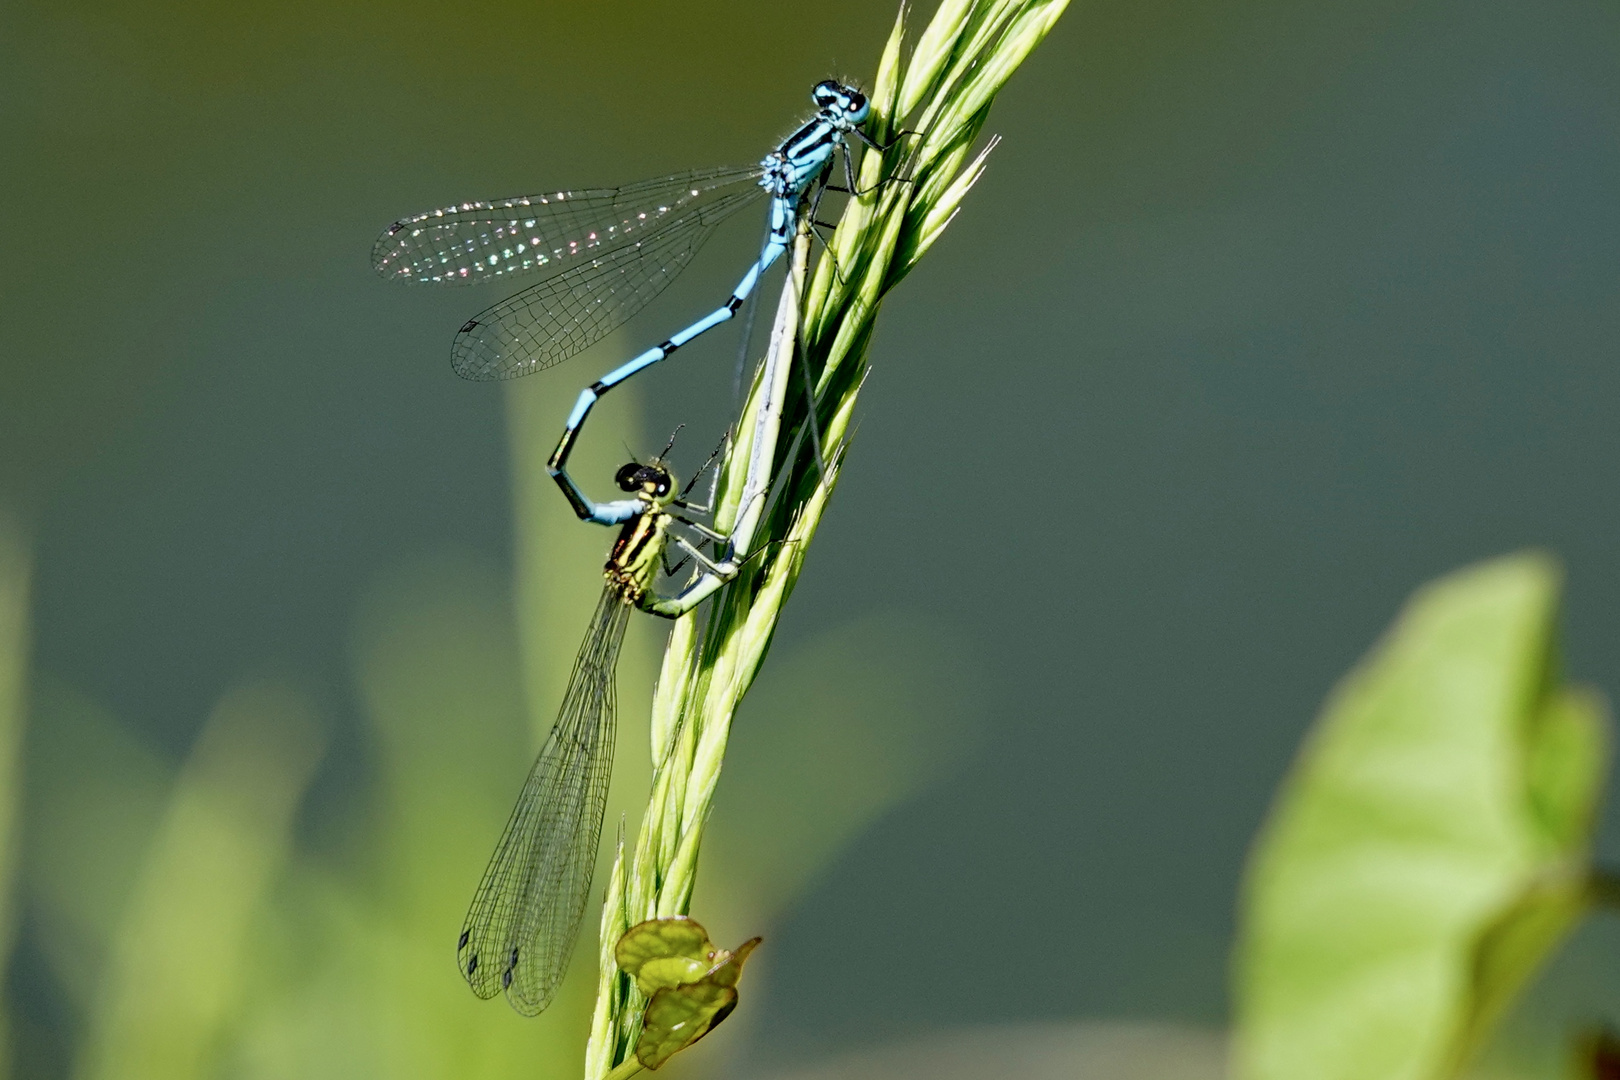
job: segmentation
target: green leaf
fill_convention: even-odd
[[[649,995],[635,1057],[645,1068],[654,1070],[717,1026],[737,1006],[736,986],[747,957],[761,941],[757,936],[731,951],[715,948],[700,923],[680,916],[642,922],[625,933],[615,949],[619,966],[636,981],[643,994]]]
[[[714,965],[715,948],[702,926],[690,918],[672,917],[646,921],[634,926],[621,937],[616,947],[615,958],[620,968],[636,980],[643,994],[650,995],[660,989],[697,981]]]
[[[1528,751],[1527,772],[1534,819],[1543,832],[1542,840],[1552,852],[1573,846],[1585,847],[1600,797],[1605,770],[1589,766],[1606,761],[1608,749],[1602,697],[1586,689],[1566,689],[1552,696],[1544,708]]]
[[[1245,889],[1242,933],[1235,961],[1238,1026],[1235,1064],[1241,1080],[1437,1080],[1457,1074],[1505,1008],[1589,904],[1588,851],[1596,802],[1607,767],[1607,720],[1595,695],[1561,686],[1553,650],[1559,571],[1544,555],[1522,554],[1465,569],[1419,591],[1388,636],[1333,694],[1279,795],[1253,856]]]

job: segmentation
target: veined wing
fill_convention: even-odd
[[[402,219],[389,226],[375,242],[371,258],[378,273],[392,280],[441,284],[468,284],[533,273],[557,273],[624,244],[637,242],[689,217],[722,210],[712,225],[741,207],[735,196],[746,191],[749,201],[764,193],[755,183],[762,172],[758,166],[719,168],[678,174],[615,188],[557,192],[492,201],[467,202]]]
[[[479,885],[458,942],[458,967],[477,996],[487,999],[504,990],[510,1004],[521,1014],[534,1016],[549,1005],[566,972],[588,896],[610,778],[616,725],[615,666],[631,607],[611,585],[603,593],[576,662],[558,718],[526,780],[516,806]]]
[[[474,316],[459,331],[452,347],[452,365],[458,376],[477,381],[509,379],[551,367],[603,338],[650,303],[690,262],[719,222],[756,197],[753,191],[733,190],[721,199],[669,218],[658,231],[644,233],[629,242],[607,247]]]

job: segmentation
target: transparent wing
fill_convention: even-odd
[[[517,804],[478,887],[457,945],[458,967],[477,996],[487,999],[504,990],[510,1004],[522,1015],[535,1015],[548,1006],[565,975],[588,897],[610,778],[616,723],[614,670],[631,606],[611,586],[605,589],[575,664],[558,719],[527,778]]]
[[[477,381],[513,378],[553,366],[598,341],[644,308],[686,267],[719,222],[755,197],[753,192],[732,191],[729,202],[714,203],[669,222],[663,229],[596,255],[538,283],[476,315],[460,329],[452,346],[452,365],[458,376]]]
[[[764,192],[755,183],[762,171],[757,167],[730,167],[683,173],[616,188],[560,192],[484,202],[468,202],[403,219],[388,227],[373,245],[372,260],[377,273],[392,280],[441,284],[469,284],[535,273],[557,273],[627,243],[634,243],[720,203],[728,215],[741,205],[731,198],[746,191],[748,202]]]

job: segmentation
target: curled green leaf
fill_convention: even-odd
[[[648,997],[635,1059],[647,1069],[656,1070],[675,1054],[696,1042],[726,1018],[736,1007],[738,996],[736,989],[745,960],[762,939],[755,937],[731,951],[715,947],[700,924],[690,918],[678,916],[645,921],[631,928],[620,939],[614,952],[620,968],[636,982],[639,990]]]
[[[634,978],[643,994],[650,995],[658,990],[699,980],[713,966],[715,947],[700,924],[690,918],[672,917],[645,921],[633,927],[622,936],[616,946],[615,958],[619,968]]]

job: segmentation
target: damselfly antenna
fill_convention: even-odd
[[[679,434],[679,433],[685,426],[684,423],[677,425],[672,433],[666,446],[657,459],[661,461],[667,460]]]

